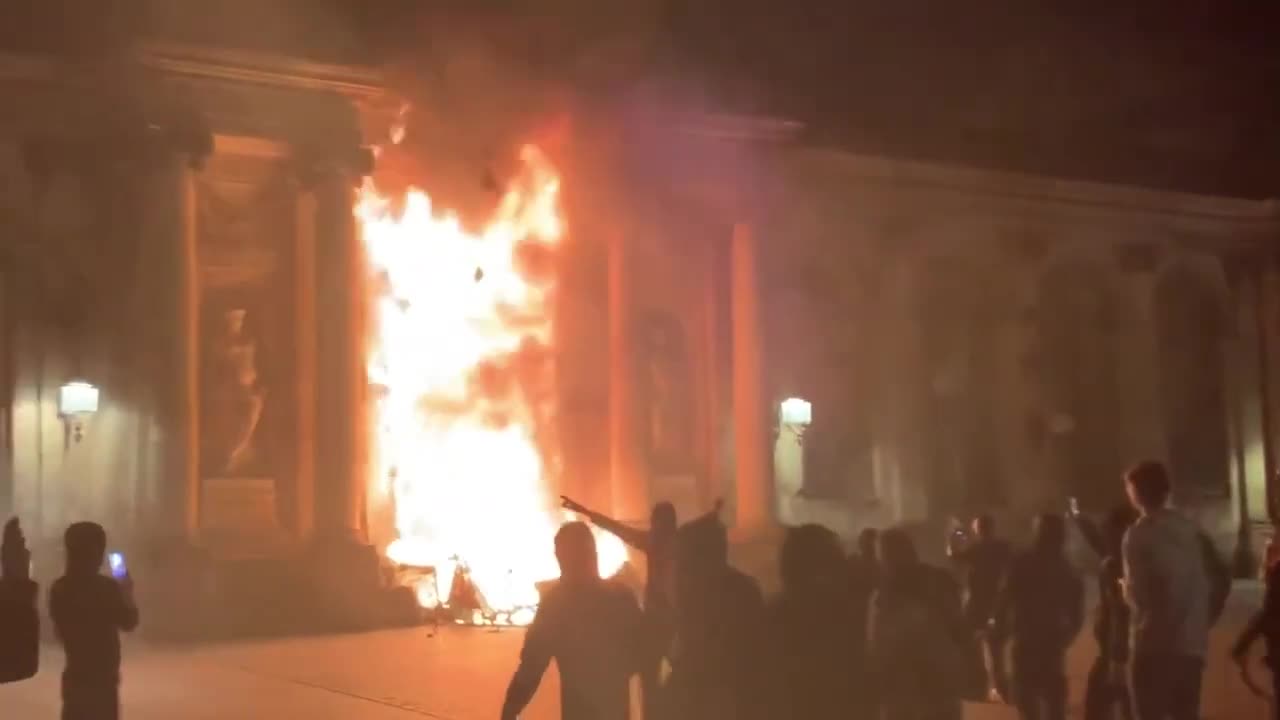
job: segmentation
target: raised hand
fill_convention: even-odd
[[[582,513],[586,511],[586,507],[564,495],[560,495],[561,506],[565,509],[577,513]]]
[[[0,548],[0,572],[6,580],[30,580],[30,553],[26,545],[25,539],[20,526],[18,518],[14,517],[6,523],[3,533],[3,542]]]

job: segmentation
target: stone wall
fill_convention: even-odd
[[[138,188],[128,169],[69,163],[53,149],[43,149],[9,138],[0,147],[6,258],[4,303],[11,351],[8,360],[13,388],[9,498],[37,544],[56,543],[67,523],[85,518],[103,523],[115,538],[127,537],[144,527],[162,532],[165,520],[147,513],[164,502],[159,449],[165,438],[156,410],[164,391],[145,379],[156,368],[158,308],[149,292],[156,283],[137,232]],[[75,430],[58,415],[58,390],[63,384],[76,378],[92,380],[102,390],[99,412]]]
[[[1241,474],[1249,495],[1251,519],[1265,518],[1265,483],[1258,453],[1259,409],[1255,283],[1270,269],[1256,259],[1280,227],[1272,205],[1076,183],[850,156],[829,150],[779,149],[772,165],[779,181],[761,237],[767,382],[772,405],[791,395],[812,400],[815,419],[799,445],[784,427],[778,435],[774,477],[781,522],[820,521],[848,533],[863,525],[935,521],[984,509],[1019,517],[1065,507],[1066,496],[1079,496],[1086,510],[1101,511],[1121,499],[1120,472],[1138,458],[1170,461],[1182,503],[1194,509],[1226,544],[1235,532]]]

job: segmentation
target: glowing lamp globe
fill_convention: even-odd
[[[97,412],[99,403],[99,389],[90,383],[82,381],[74,381],[64,384],[59,391],[59,414],[66,418],[87,416]]]
[[[780,418],[782,423],[787,425],[806,426],[810,425],[812,421],[812,410],[811,403],[800,398],[791,397],[783,401],[780,406]]]

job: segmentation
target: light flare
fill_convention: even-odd
[[[521,154],[521,169],[482,229],[470,233],[455,214],[438,211],[422,190],[410,189],[399,213],[369,180],[364,186],[355,209],[373,274],[373,329],[367,370],[375,401],[375,469],[369,492],[392,502],[396,538],[384,549],[388,559],[405,566],[434,569],[414,580],[418,601],[427,608],[448,605],[460,564],[481,596],[483,606],[472,621],[528,624],[538,600],[536,584],[559,576],[552,550],[555,531],[571,515],[557,508],[546,466],[557,450],[547,437],[554,400],[552,296],[556,279],[547,259],[566,231],[559,204],[560,178],[538,149],[526,146]],[[602,576],[614,575],[626,560],[626,550],[615,536],[596,531]]]

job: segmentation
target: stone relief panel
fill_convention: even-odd
[[[222,175],[215,164],[209,177],[201,180],[197,192],[197,250],[200,284],[199,317],[199,461],[202,484],[201,524],[209,530],[261,530],[276,526],[278,508],[294,506],[278,498],[295,492],[296,440],[293,434],[297,410],[293,366],[295,335],[293,252],[296,238],[294,193],[283,172]]]
[[[271,389],[260,373],[261,328],[258,321],[264,310],[259,303],[251,303],[245,292],[232,293],[219,301],[207,298],[201,366],[204,370],[203,394],[202,451],[206,475],[233,477],[270,475],[270,467],[262,441],[262,421]],[[249,304],[259,305],[254,308],[253,322],[249,322]]]

